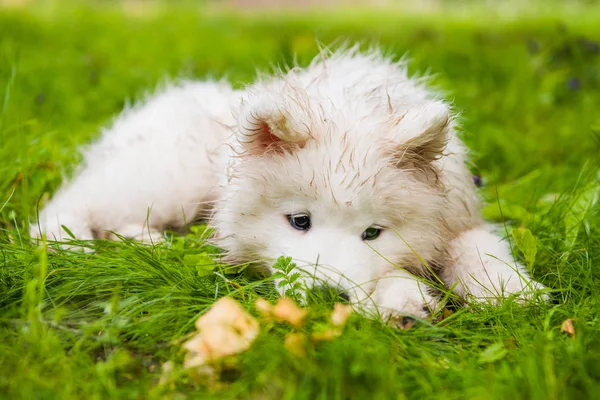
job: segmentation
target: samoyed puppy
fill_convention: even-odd
[[[71,233],[79,239],[116,238],[115,234],[150,241],[160,240],[162,230],[182,228],[199,218],[206,218],[216,230],[215,238],[229,263],[251,263],[268,271],[279,256],[291,256],[303,287],[313,290],[324,285],[340,290],[358,310],[375,311],[385,319],[406,316],[425,318],[441,306],[439,297],[427,282],[439,282],[467,301],[494,302],[511,295],[524,302],[544,286],[531,280],[526,269],[512,258],[508,244],[485,224],[480,214],[480,199],[465,161],[466,149],[457,134],[456,119],[451,107],[420,79],[408,77],[405,62],[395,62],[375,49],[364,53],[355,48],[320,55],[306,69],[297,68],[261,79],[241,92],[222,82],[184,82],[170,87],[123,112],[84,153],[84,162],[72,180],[64,184],[39,213],[39,220],[31,226],[31,236],[65,241]],[[285,284],[277,287],[285,294]]]

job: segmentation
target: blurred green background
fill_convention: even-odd
[[[70,169],[74,147],[94,137],[100,124],[165,79],[176,77],[228,77],[238,88],[252,81],[257,71],[295,63],[305,64],[318,53],[318,43],[329,45],[345,41],[360,41],[366,45],[378,43],[393,54],[410,56],[412,73],[435,73],[435,83],[445,90],[463,116],[465,139],[474,151],[473,161],[491,180],[516,178],[534,169],[551,168],[556,187],[547,190],[563,191],[585,158],[595,158],[598,152],[596,112],[600,79],[598,32],[599,6],[589,2],[468,2],[462,1],[386,2],[370,7],[364,3],[327,3],[321,8],[291,1],[273,2],[277,7],[258,6],[251,1],[245,2],[65,1],[4,1],[0,17],[0,79],[6,89],[2,118],[3,165],[0,174],[8,178],[0,183],[0,193],[7,193],[16,179],[28,179],[28,197],[53,188],[58,182],[46,182],[45,168]],[[18,211],[24,218],[32,213],[25,204]],[[62,146],[45,146],[47,140]]]
[[[595,1],[382,1],[375,2],[315,1],[46,1],[0,0],[0,396],[7,398],[393,398],[509,398],[514,399],[600,398],[600,221],[597,204],[600,193],[600,4]],[[484,177],[485,217],[505,224],[507,235],[517,226],[532,231],[537,255],[529,267],[536,278],[552,289],[552,303],[539,307],[506,306],[458,312],[441,324],[398,332],[356,316],[342,338],[314,349],[305,360],[291,357],[280,344],[286,328],[267,330],[253,350],[239,358],[237,374],[221,387],[201,384],[177,368],[177,382],[159,385],[160,365],[169,359],[178,363],[182,356],[176,341],[193,329],[193,320],[218,297],[229,293],[249,307],[258,295],[274,298],[276,293],[242,277],[218,275],[216,264],[207,269],[186,262],[186,255],[206,254],[205,242],[193,233],[152,248],[128,242],[89,244],[98,251],[93,255],[58,251],[47,254],[28,243],[27,228],[37,209],[77,167],[81,146],[93,139],[118,111],[172,78],[227,78],[238,88],[252,82],[257,72],[311,61],[320,46],[345,42],[377,44],[398,57],[408,55],[411,74],[432,74],[432,82],[445,92],[461,115],[463,137],[470,146],[473,172]],[[574,317],[577,333],[574,338],[559,332],[562,321]],[[523,260],[523,249],[515,245],[515,256]]]

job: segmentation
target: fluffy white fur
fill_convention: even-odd
[[[166,227],[180,228],[196,218],[208,216],[229,262],[253,262],[267,269],[281,255],[291,256],[303,274],[302,282],[308,287],[326,284],[342,289],[359,309],[377,309],[385,318],[406,315],[425,317],[438,306],[435,294],[420,278],[435,275],[462,297],[486,302],[517,293],[524,300],[543,286],[531,281],[524,267],[513,261],[506,243],[485,226],[479,214],[480,201],[465,162],[465,147],[456,134],[454,116],[449,106],[419,80],[408,78],[404,63],[394,63],[377,52],[361,53],[353,49],[317,58],[309,67],[262,79],[242,92],[233,91],[226,83],[185,83],[168,89],[132,109],[126,110],[86,153],[84,165],[72,181],[62,187],[41,212],[38,223],[32,225],[32,236],[46,235],[61,241],[67,236],[61,225],[67,226],[79,239],[111,238],[111,232],[155,241]],[[306,232],[292,228],[287,216],[300,214],[310,215],[311,227]],[[369,227],[382,228],[379,238],[363,241],[362,234]]]

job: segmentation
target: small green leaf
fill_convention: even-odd
[[[295,263],[292,262],[292,258],[290,257],[286,257],[280,256],[272,267],[277,270],[283,271],[286,273],[290,272],[290,271],[296,267]]]
[[[529,229],[523,228],[517,228],[512,230],[512,236],[514,240],[516,246],[519,250],[524,256],[528,267],[531,268],[535,262],[537,251],[537,243],[536,239]]]
[[[508,352],[503,343],[496,343],[491,345],[481,352],[478,361],[479,364],[492,363],[496,361],[500,360],[506,356]]]
[[[600,184],[596,183],[590,185],[584,190],[572,199],[569,209],[564,218],[565,226],[565,237],[566,250],[569,251],[573,248],[578,237],[581,226],[586,227],[591,211],[597,203],[600,196]]]
[[[175,235],[172,239],[171,244],[171,249],[175,251],[183,251],[185,247],[185,241],[182,237],[176,236]]]
[[[184,256],[183,259],[184,264],[195,267],[199,276],[201,277],[210,275],[217,266],[216,262],[206,253],[200,253],[191,255],[189,254]]]
[[[207,228],[206,225],[194,225],[189,228],[190,232],[196,235],[201,235],[205,232]]]
[[[187,237],[196,238],[206,238],[212,236],[214,232],[214,229],[203,224],[199,225],[194,225],[189,228],[190,232],[187,236]]]
[[[271,277],[274,279],[282,279],[286,278],[286,275],[281,272],[276,272],[271,275]]]
[[[289,283],[293,283],[297,281],[302,276],[301,273],[297,272],[295,272],[288,276],[288,281]]]
[[[277,286],[280,288],[283,288],[288,285],[288,282],[284,280],[281,280],[278,284]]]

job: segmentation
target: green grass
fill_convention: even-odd
[[[598,8],[583,9],[580,14],[554,13],[507,19],[480,14],[449,17],[367,13],[259,17],[208,13],[183,7],[141,16],[130,16],[114,8],[65,7],[0,10],[0,396],[7,398],[288,398],[325,399],[346,398],[543,399],[600,398],[600,218],[596,201],[600,195],[600,29]],[[227,76],[237,87],[253,80],[256,70],[294,61],[305,63],[318,52],[315,38],[326,44],[340,38],[381,43],[396,54],[410,53],[413,72],[436,72],[435,82],[447,92],[463,115],[464,137],[473,150],[473,171],[485,178],[486,216],[494,222],[504,222],[508,233],[515,227],[525,227],[535,235],[537,253],[531,266],[534,276],[552,289],[550,304],[522,307],[509,302],[500,307],[460,310],[439,324],[398,331],[355,315],[340,338],[314,347],[304,359],[290,355],[283,346],[284,326],[266,326],[253,348],[237,358],[235,370],[222,385],[205,385],[177,367],[174,381],[159,386],[160,364],[172,359],[179,366],[183,355],[176,341],[193,330],[193,321],[219,297],[231,294],[255,314],[252,303],[258,296],[276,298],[275,290],[266,283],[230,273],[223,265],[208,273],[188,256],[214,251],[206,246],[199,231],[153,247],[127,242],[96,242],[94,254],[39,249],[28,243],[27,224],[35,218],[37,203],[43,203],[77,164],[79,147],[96,136],[99,128],[124,106],[168,77]],[[318,329],[331,302],[313,306],[314,318],[304,331]],[[559,327],[565,318],[575,318],[575,338],[562,333]],[[517,245],[514,256],[524,259]]]

